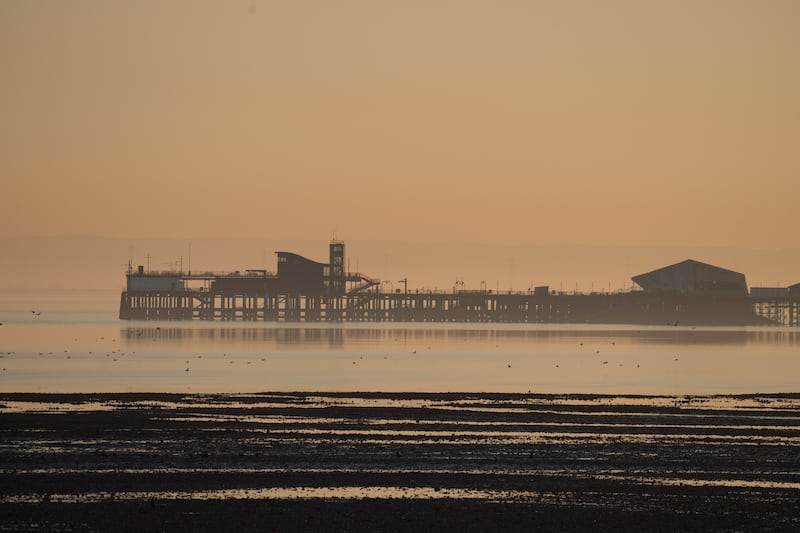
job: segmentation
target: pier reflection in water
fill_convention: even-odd
[[[800,331],[768,329],[654,328],[607,326],[549,326],[509,325],[499,328],[482,325],[305,326],[264,325],[260,327],[199,325],[122,328],[120,338],[125,350],[151,350],[168,359],[170,353],[192,353],[189,376],[196,372],[195,380],[187,379],[186,387],[226,391],[293,390],[569,392],[606,392],[644,394],[684,394],[768,391],[779,392],[795,390],[794,378],[800,370]]]
[[[314,326],[287,326],[279,324],[254,327],[243,325],[238,327],[178,326],[145,326],[122,328],[119,337],[131,345],[155,341],[163,343],[212,343],[253,344],[261,346],[265,343],[287,347],[314,347],[343,348],[347,346],[397,341],[412,342],[464,342],[555,343],[592,341],[599,342],[609,338],[624,344],[729,345],[771,345],[800,344],[800,329],[751,328],[744,329],[732,328],[653,328],[638,326],[523,326],[506,326],[501,329],[491,326],[450,325],[439,327],[429,325],[419,326],[398,324],[390,328],[382,325],[371,327]]]
[[[98,314],[96,321],[74,323],[42,306],[46,313],[34,319],[26,312],[8,312],[3,317],[0,391],[77,392],[129,391],[176,392],[339,391],[407,391],[440,392],[458,391],[647,394],[703,394],[795,391],[800,370],[800,328],[720,328],[672,326],[477,324],[325,324],[166,322],[121,322]]]

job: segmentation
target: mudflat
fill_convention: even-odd
[[[230,395],[134,394],[0,394],[0,530],[168,531],[229,530],[287,531],[552,530],[800,530],[800,394],[717,396],[622,396],[608,395],[327,393],[304,392]]]

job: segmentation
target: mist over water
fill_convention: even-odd
[[[467,324],[296,324],[249,322],[126,322],[117,319],[118,294],[114,292],[63,292],[3,291],[0,303],[0,392],[165,392],[362,391],[593,393],[622,394],[715,394],[795,391],[800,368],[800,328],[712,328],[579,325]]]

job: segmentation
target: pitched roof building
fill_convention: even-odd
[[[635,276],[631,279],[640,286],[648,293],[663,293],[732,296],[747,296],[747,287],[744,274],[711,265],[693,260],[688,260]]]

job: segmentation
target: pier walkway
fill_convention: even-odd
[[[761,325],[765,324],[800,326],[800,297],[770,298],[717,298],[681,295],[653,295],[638,291],[622,293],[595,293],[589,294],[516,292],[498,293],[490,291],[426,292],[389,293],[372,290],[351,293],[339,296],[311,295],[289,292],[253,294],[218,293],[205,290],[182,290],[178,291],[124,291],[121,296],[119,318],[137,320],[231,320],[297,322],[448,322],[501,323],[629,323],[634,324]]]

